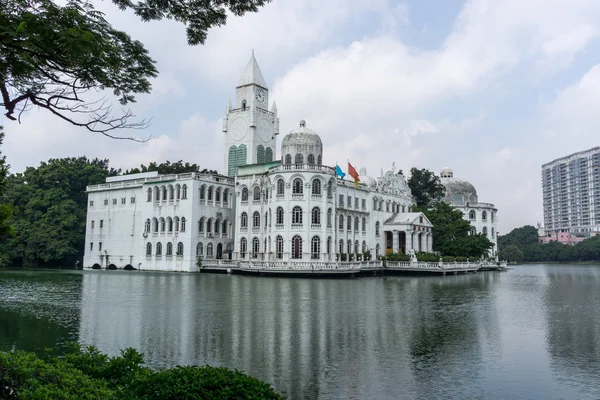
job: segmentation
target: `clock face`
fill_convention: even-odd
[[[264,90],[262,89],[257,89],[255,96],[256,100],[260,103],[264,103],[266,100],[266,94]]]
[[[248,129],[248,124],[244,117],[236,117],[232,122],[229,128],[230,136],[235,140],[242,140],[246,136]]]
[[[272,139],[273,133],[273,124],[267,119],[263,118],[259,120],[257,127],[258,134],[261,140],[265,142],[269,141]]]

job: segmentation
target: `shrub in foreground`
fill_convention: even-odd
[[[40,358],[36,354],[21,351],[9,352],[0,352],[0,398],[10,400],[28,400],[55,399],[60,400],[123,399],[127,400],[182,399],[282,399],[269,385],[238,371],[225,368],[206,366],[178,366],[171,369],[155,371],[143,365],[143,356],[134,349],[124,349],[118,357],[109,357],[101,353],[94,346],[83,349],[78,345],[71,344],[63,356],[46,355]]]

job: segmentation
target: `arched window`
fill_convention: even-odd
[[[380,235],[380,223],[377,221],[375,225],[375,235],[378,236]]]
[[[196,251],[196,255],[199,256],[203,256],[203,244],[204,243],[200,242],[197,244]]]
[[[276,211],[276,224],[283,224],[284,222],[284,211],[282,207],[278,207]]]
[[[247,253],[247,239],[245,238],[241,238],[240,243],[240,256],[241,258],[245,258]]]
[[[273,160],[273,150],[269,147],[268,146],[265,150],[265,162],[272,162]]]
[[[222,233],[223,235],[227,235],[227,228],[228,222],[226,219],[224,222],[223,220],[222,229]]]
[[[217,202],[221,202],[221,189],[222,188],[218,187],[215,192],[215,201]]]
[[[460,205],[464,203],[464,196],[460,193],[454,193],[452,197],[452,203],[455,204]]]
[[[153,232],[157,233],[159,229],[158,220],[157,218],[153,218],[152,223],[153,221]]]
[[[213,256],[213,245],[212,243],[208,243],[207,246],[207,258],[212,258]]]
[[[254,188],[253,193],[253,200],[256,201],[260,201],[261,197],[261,192],[259,187],[258,186]]]
[[[320,195],[321,193],[321,181],[318,179],[314,179],[312,183],[312,194],[315,195]]]
[[[246,202],[248,201],[249,193],[248,189],[245,186],[242,190],[241,200],[242,202]]]
[[[299,206],[295,206],[292,211],[292,225],[298,225],[302,224],[302,208]]]
[[[322,165],[322,156],[320,155],[318,155],[317,159],[317,163],[318,165]]]
[[[292,239],[292,259],[302,259],[302,239],[299,235],[295,235]]]
[[[344,228],[344,217],[345,216],[341,215],[339,217],[339,230],[343,230]]]
[[[283,254],[284,248],[283,249],[284,241],[282,236],[277,236],[276,241],[276,257],[277,259],[281,259],[283,258]]]
[[[340,239],[339,244],[339,254],[343,254],[344,253],[343,251],[344,247],[344,243],[342,239]]]
[[[199,233],[203,233],[204,231],[205,221],[205,217],[201,217],[198,223],[198,231]]]
[[[176,195],[176,199],[179,200],[181,196],[181,186],[178,184],[177,183],[175,187]]]
[[[330,254],[331,252],[332,238],[330,237],[328,237],[327,242],[327,246],[326,250],[327,254]]]
[[[184,246],[182,242],[179,242],[177,245],[177,251],[176,255],[179,256],[183,256],[184,254]]]
[[[473,225],[471,228],[471,235],[475,235],[477,232],[476,233],[476,229]]]
[[[311,223],[314,225],[320,225],[321,221],[320,220],[320,208],[318,207],[313,207],[311,215],[312,213]]]
[[[272,216],[271,209],[269,209],[268,214],[268,226],[271,227],[272,223]]]
[[[159,243],[157,243],[156,248],[156,254],[157,256],[161,256],[162,254],[162,245],[159,241]]]
[[[486,211],[482,211],[482,221],[486,221],[487,219],[487,213]]]
[[[494,222],[494,216],[495,218],[494,213],[493,211],[492,211],[491,210],[490,215],[491,222]]]
[[[285,185],[284,180],[282,179],[278,179],[277,182],[277,195],[284,195]]]
[[[224,189],[223,194],[223,202],[226,206],[228,204],[229,200],[229,189]]]
[[[476,212],[474,210],[470,210],[472,211],[469,211],[469,219],[471,220],[475,220],[476,218]]]
[[[246,100],[242,100],[242,110],[244,110],[245,112],[247,105]]]
[[[352,217],[350,216],[348,216],[347,221],[347,230],[350,231],[352,230]]]
[[[358,232],[359,230],[359,218],[357,217],[355,217],[355,221],[354,228],[355,232]]]
[[[320,259],[320,240],[319,236],[314,236],[311,241],[311,259],[316,260]]]
[[[165,186],[162,186],[161,189],[161,199],[164,201],[168,200],[167,199],[167,190]]]
[[[208,201],[213,201],[214,187],[212,186],[211,185],[208,189]]]
[[[243,228],[247,228],[248,226],[248,216],[246,212],[243,212],[241,215],[241,227]]]
[[[377,244],[375,249],[375,253],[376,257],[379,257],[380,253],[380,244]]]
[[[307,161],[309,165],[314,165],[315,163],[315,159],[313,154],[309,154],[307,158]]]
[[[302,194],[303,192],[303,183],[301,178],[298,178],[294,179],[292,187],[293,189],[292,193],[295,194]]]
[[[256,159],[258,164],[262,164],[265,163],[265,151],[264,146],[260,145],[258,146],[257,147],[257,157]]]
[[[260,228],[260,213],[257,211],[256,210],[253,214],[253,228]]]
[[[363,241],[362,244],[362,253],[365,253],[368,249],[366,241]],[[366,259],[365,261],[367,261]]]
[[[143,230],[147,233],[149,233],[151,230],[151,220],[149,219],[147,219],[145,223],[145,230]]]
[[[187,185],[184,184],[182,187],[182,199],[187,199]]]
[[[332,210],[330,207],[327,212],[327,227],[330,228],[332,227]]]
[[[359,254],[359,242],[357,239],[354,244],[354,249],[355,254]]]
[[[171,242],[168,242],[166,248],[166,256],[172,256],[173,250],[173,246]]]
[[[206,229],[207,233],[209,233],[213,232],[213,218],[209,218],[207,221]]]
[[[265,212],[264,218],[265,224],[264,223],[265,230],[268,226],[269,222],[269,212]]]
[[[168,187],[169,197],[169,201],[173,201],[174,199],[174,189],[172,185],[169,185]]]
[[[186,221],[185,217],[182,217],[181,220],[181,226],[180,230],[181,232],[185,232],[186,228]]]
[[[258,255],[260,251],[260,242],[258,238],[256,237],[255,236],[252,240],[252,258],[258,258]]]
[[[180,221],[179,217],[176,216],[174,219],[175,231],[176,232],[178,232],[180,227]]]
[[[291,154],[287,154],[285,157],[285,164],[288,165],[292,164],[292,158]]]
[[[349,240],[347,242],[347,250],[348,254],[351,254],[352,252],[352,242],[353,241]],[[350,261],[349,259],[348,261]]]
[[[150,188],[148,188],[147,193],[147,202],[151,202],[152,200],[152,189]]]
[[[487,236],[487,233],[488,235],[487,227],[483,227],[482,231],[483,235]]]
[[[362,232],[366,232],[366,218],[362,218]]]
[[[295,157],[295,164],[304,164],[304,158],[302,154],[298,153]]]
[[[491,236],[493,239],[495,235],[495,231],[493,227],[491,229]]]
[[[328,198],[332,198],[332,194],[333,188],[332,182],[330,181],[327,187],[327,194]]]
[[[147,243],[146,246],[146,256],[151,256],[152,254],[152,245],[151,243]]]
[[[214,224],[214,228],[215,234],[219,234],[220,232],[221,223],[220,219],[217,219]]]
[[[166,223],[165,219],[161,217],[159,221],[160,225],[160,232],[163,233],[166,231]]]
[[[160,192],[158,187],[154,187],[153,191],[154,193],[154,201],[159,201],[160,199]]]

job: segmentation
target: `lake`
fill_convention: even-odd
[[[341,279],[313,279],[125,271],[0,270],[0,350],[20,349],[37,351],[73,340],[97,346],[101,351],[114,355],[124,348],[133,347],[144,353],[147,363],[154,367],[168,367],[179,364],[208,364],[240,369],[273,385],[277,391],[292,399],[600,399],[600,266],[552,265],[515,266],[511,271],[449,276],[424,276]]]

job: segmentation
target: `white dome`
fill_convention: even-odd
[[[298,128],[292,130],[282,139],[281,148],[282,162],[285,164],[321,164],[322,160],[322,151],[323,147],[322,142],[318,134],[314,131],[306,127],[305,121],[301,120]]]
[[[449,168],[443,168],[440,174],[440,182],[444,185],[446,190],[445,201],[453,205],[464,205],[467,203],[476,204],[478,201],[476,189],[470,182],[452,177],[454,172]]]

